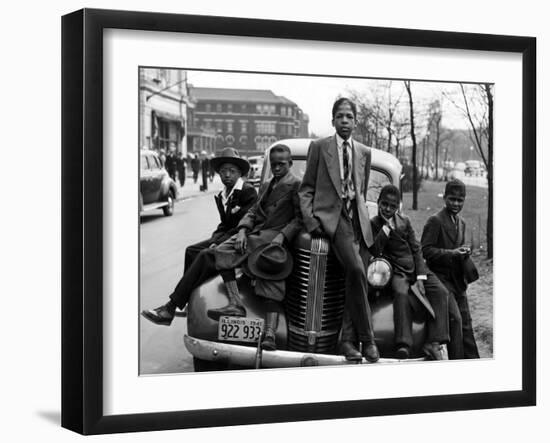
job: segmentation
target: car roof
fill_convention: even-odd
[[[376,167],[384,167],[384,169],[388,169],[394,177],[398,180],[402,170],[402,166],[398,159],[393,155],[379,149],[371,149],[372,154],[371,161],[371,166]],[[270,146],[271,147],[277,144],[283,144],[289,147],[293,156],[298,157],[306,157],[310,143],[315,139],[309,138],[297,138],[293,139],[286,139],[278,141]]]

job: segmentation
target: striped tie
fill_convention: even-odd
[[[349,197],[350,172],[349,157],[349,151],[348,153],[349,143],[346,141],[344,141],[343,146],[343,156],[344,178],[344,202],[347,213],[351,220],[352,217],[352,203]]]

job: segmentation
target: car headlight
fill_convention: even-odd
[[[390,281],[392,276],[392,268],[390,264],[386,259],[380,258],[376,258],[372,260],[367,269],[367,280],[371,286],[377,289],[381,289],[385,287]]]

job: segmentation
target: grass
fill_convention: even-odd
[[[473,249],[472,257],[478,269],[480,276],[479,280],[470,285],[468,289],[468,297],[474,330],[481,357],[492,357],[493,351],[493,267],[492,260],[486,259],[486,237],[487,203],[488,192],[486,188],[467,186],[467,195],[465,205],[461,215],[466,220],[466,243],[472,245]],[[442,196],[444,190],[445,182],[424,181],[418,195],[418,210],[412,210],[412,192],[403,194],[403,211],[411,220],[412,225],[419,240],[422,233],[423,227],[429,216],[437,212],[444,204]]]

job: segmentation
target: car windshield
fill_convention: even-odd
[[[373,202],[377,202],[379,194],[383,186],[393,183],[390,176],[383,171],[374,167],[371,170],[369,181],[369,186],[367,194],[367,201]],[[302,179],[304,175],[306,166],[306,158],[294,158],[291,168],[291,172],[298,178]],[[266,164],[266,169],[267,169],[264,181],[271,178],[271,172],[268,164]]]

